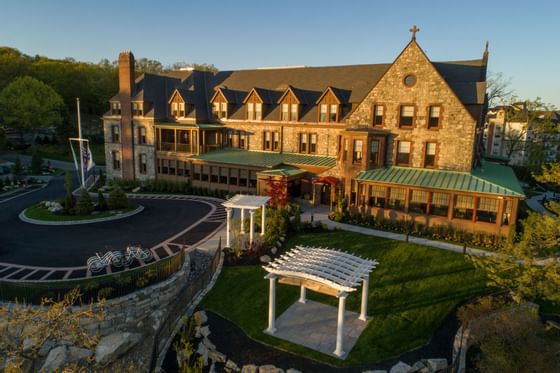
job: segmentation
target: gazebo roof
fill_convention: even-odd
[[[379,263],[376,260],[364,259],[351,254],[331,249],[319,247],[309,247],[297,246],[264,267],[267,272],[280,276],[305,279],[315,281],[342,292],[351,292],[356,290],[361,280],[367,278],[372,269]]]
[[[271,197],[265,196],[245,195],[241,194],[237,194],[226,201],[222,203],[223,206],[229,208],[241,208],[245,209],[254,210],[260,208],[267,203],[270,198]]]

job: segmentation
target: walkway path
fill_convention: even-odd
[[[548,192],[544,193],[538,194],[526,200],[527,205],[534,211],[543,214],[551,216],[553,216],[553,214],[544,207],[541,202],[538,202],[545,196],[548,201],[552,200],[554,193],[552,192]]]

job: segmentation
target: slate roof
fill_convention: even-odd
[[[390,167],[374,169],[360,172],[357,176],[356,180],[415,187],[422,187],[461,192],[479,193],[524,198],[524,193],[511,167],[501,165],[489,162],[482,162],[482,166],[469,172],[461,172],[405,167]]]
[[[283,153],[256,151],[250,151],[233,148],[226,148],[228,149],[217,150],[189,157],[194,160],[199,160],[227,164],[272,168],[282,165],[303,165],[328,168],[332,167],[336,165],[336,157],[310,155],[295,153]]]

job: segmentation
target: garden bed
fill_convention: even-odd
[[[39,204],[27,208],[24,212],[25,217],[36,220],[52,222],[77,221],[95,220],[105,218],[112,217],[131,212],[139,208],[138,203],[129,203],[128,207],[123,209],[102,211],[94,211],[93,213],[86,215],[73,215],[50,212],[47,208],[43,207]]]
[[[224,267],[221,276],[213,289],[203,301],[201,307],[216,313],[238,325],[250,337],[279,349],[289,351],[305,357],[340,366],[352,366],[373,363],[396,356],[426,344],[432,337],[435,331],[460,302],[487,291],[484,272],[476,269],[460,254],[404,242],[372,237],[344,231],[318,233],[305,233],[297,235],[288,240],[285,247],[290,248],[297,244],[328,247],[347,251],[353,254],[378,260],[380,264],[370,275],[368,316],[372,319],[345,361],[263,334],[267,324],[268,304],[268,282],[263,279],[265,271],[259,266]],[[279,284],[277,291],[277,317],[298,299],[299,288]],[[350,295],[347,302],[347,309],[359,313],[361,290]],[[309,298],[336,307],[336,298],[309,292]]]

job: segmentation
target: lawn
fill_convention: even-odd
[[[130,203],[126,209],[105,211],[102,211],[95,214],[85,215],[70,215],[56,214],[48,211],[48,209],[35,205],[30,207],[25,210],[25,216],[32,219],[47,221],[66,221],[85,220],[89,220],[103,218],[111,216],[115,216],[117,212],[122,213],[130,212],[138,208],[138,204]]]
[[[346,360],[342,361],[320,353],[267,335],[262,332],[267,327],[268,297],[268,281],[264,279],[265,271],[259,266],[225,267],[213,289],[202,302],[201,307],[217,313],[240,326],[250,337],[284,350],[288,350],[307,357],[333,364],[345,366],[376,362],[418,347],[428,342],[435,330],[458,303],[486,291],[484,274],[476,269],[460,254],[412,244],[342,231],[302,234],[293,237],[287,241],[286,248],[299,244],[337,248],[362,256],[378,260],[380,264],[370,275],[368,316],[372,319]],[[277,317],[297,300],[300,288],[279,284],[277,291]],[[361,290],[350,294],[347,303],[347,310],[359,312]],[[337,306],[337,299],[308,291],[309,298],[333,306]]]

